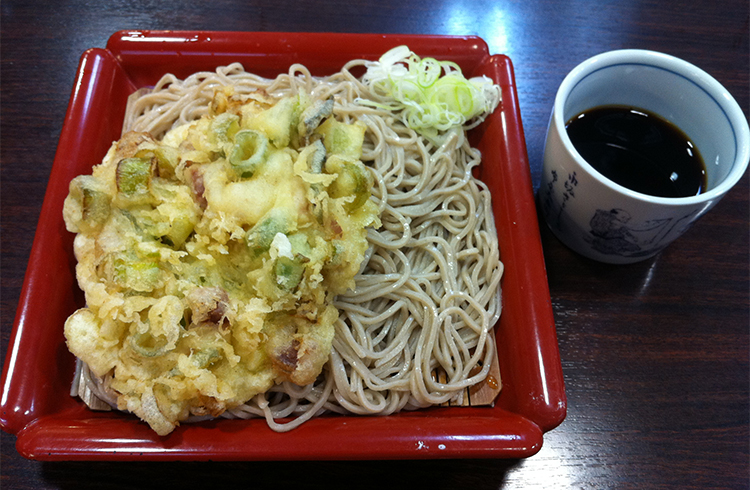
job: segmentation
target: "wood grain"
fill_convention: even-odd
[[[13,435],[1,435],[0,487],[6,488],[151,488],[168,486],[198,488],[315,488],[407,486],[414,488],[618,488],[649,489],[748,488],[749,457],[749,304],[748,181],[746,176],[715,208],[655,259],[629,266],[606,266],[583,259],[560,244],[545,228],[541,229],[568,397],[568,416],[561,426],[546,435],[543,449],[534,457],[520,461],[480,461],[137,464],[42,463],[24,460],[15,452]],[[70,0],[53,6],[41,0],[2,1],[0,121],[2,261],[0,355],[5,356],[35,228],[79,58],[86,48],[103,47],[110,34],[119,29],[178,29],[361,32],[481,35],[494,53],[505,53],[513,59],[534,186],[538,185],[546,127],[555,91],[567,72],[584,59],[605,50],[627,47],[663,51],[699,65],[725,85],[748,115],[749,97],[749,11],[747,1],[681,0],[529,2],[378,0],[359,0],[298,3],[218,0],[174,3],[139,0],[100,2]]]

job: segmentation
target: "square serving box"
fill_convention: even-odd
[[[17,436],[16,448],[24,457],[42,460],[270,460],[487,458],[523,458],[537,453],[543,442],[543,434],[560,424],[567,413],[564,385],[512,64],[507,56],[491,55],[481,38],[408,35],[151,31],[123,31],[113,34],[105,49],[89,49],[81,58],[35,236],[1,380],[0,427]],[[292,63],[304,63],[315,76],[336,73],[348,60],[359,58],[375,60],[389,49],[404,43],[419,55],[456,61],[467,76],[487,75],[502,87],[502,104],[483,124],[470,132],[471,142],[483,152],[479,176],[491,189],[502,262],[505,266],[502,288],[503,309],[496,334],[503,389],[492,407],[438,407],[378,417],[323,415],[286,434],[271,431],[263,419],[214,421],[182,425],[167,437],[159,437],[133,415],[115,412],[94,412],[69,394],[75,361],[64,345],[63,321],[85,302],[76,282],[72,234],[66,231],[61,213],[70,180],[100,162],[112,142],[120,137],[127,96],[139,88],[151,86],[168,71],[180,77],[240,61],[246,70],[271,78],[286,72]]]

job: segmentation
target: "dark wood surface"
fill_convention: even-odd
[[[686,234],[655,258],[632,266],[606,266],[583,259],[565,248],[545,228],[541,229],[568,397],[568,416],[561,426],[546,435],[542,451],[527,460],[475,460],[396,462],[208,463],[44,463],[28,461],[16,454],[14,436],[3,433],[0,484],[3,488],[237,488],[387,487],[403,484],[412,488],[732,488],[749,488],[749,313],[748,176]],[[603,51],[628,47],[664,51],[698,65],[725,85],[748,115],[749,6],[746,0],[646,1],[459,1],[362,0],[318,2],[195,1],[159,2],[140,0],[46,2],[37,0],[4,0],[0,5],[2,16],[1,114],[2,244],[2,358],[6,351],[35,228],[79,58],[84,49],[103,46],[112,32],[122,29],[196,29],[250,31],[313,31],[480,35],[495,53],[505,53],[513,59],[534,186],[538,185],[546,127],[555,92],[566,73],[584,59]]]

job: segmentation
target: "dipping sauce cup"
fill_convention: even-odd
[[[643,50],[617,50],[598,55],[583,62],[570,72],[562,82],[555,99],[546,140],[542,175],[538,198],[544,220],[555,235],[572,250],[597,261],[615,264],[633,263],[652,257],[681,235],[700,217],[713,207],[744,175],[750,160],[750,132],[747,121],[740,107],[724,87],[708,74],[690,63],[666,54]],[[638,192],[610,180],[583,158],[574,145],[566,129],[566,123],[581,113],[605,106],[627,106],[655,114],[676,126],[694,143],[705,163],[705,189],[698,194],[685,197],[661,197]]]

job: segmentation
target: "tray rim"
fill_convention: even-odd
[[[514,422],[523,436],[503,448],[484,443],[452,450],[429,450],[429,443],[439,447],[445,437],[460,438],[461,434],[432,433],[422,426],[425,451],[415,452],[402,447],[377,453],[337,451],[330,445],[325,454],[287,453],[248,454],[241,451],[211,452],[168,450],[152,452],[142,440],[122,451],[103,452],[90,444],[74,449],[70,440],[68,450],[55,452],[49,451],[54,440],[65,441],[65,433],[81,415],[75,408],[39,415],[19,414],[18,406],[12,407],[14,401],[8,399],[22,342],[29,343],[26,319],[35,314],[29,310],[29,295],[38,288],[41,278],[39,254],[47,236],[45,225],[54,201],[61,199],[59,186],[48,185],[40,217],[3,370],[0,426],[7,432],[17,434],[17,448],[22,455],[34,459],[314,459],[356,459],[451,457],[524,457],[534,454],[541,446],[543,433],[559,425],[565,417],[567,404],[557,343],[538,230],[531,252],[540,259],[526,275],[539,283],[540,266],[543,274],[543,290],[534,295],[538,342],[544,343],[546,359],[539,350],[539,386],[547,395],[546,399],[520,401],[517,408],[526,415],[504,411],[502,420]],[[250,40],[266,42],[276,39],[326,39],[333,42],[355,39],[424,44],[434,43],[465,44],[475,52],[477,66],[491,61],[505,71],[511,99],[503,101],[503,111],[510,110],[517,126],[508,143],[515,146],[523,168],[517,184],[527,190],[523,205],[528,208],[528,200],[534,203],[512,64],[507,55],[489,55],[486,43],[477,36],[460,36],[330,33],[255,33],[200,31],[118,31],[111,36],[105,49],[92,48],[82,55],[51,177],[64,159],[61,153],[69,142],[69,126],[75,118],[76,104],[87,95],[85,81],[91,82],[93,65],[106,63],[106,58],[121,66],[126,65],[142,53],[133,44],[145,45],[142,41],[132,42],[133,36],[141,36],[145,39],[165,38],[182,39],[182,44],[178,41],[165,41],[164,51],[175,50],[175,46],[183,48],[185,53],[201,52],[201,39],[222,40],[230,44]],[[498,421],[496,416],[488,417],[477,409],[461,409],[466,418],[479,425]],[[482,426],[469,442],[500,435]],[[422,413],[394,416],[416,420],[433,418],[434,410],[429,417]],[[138,457],[137,449],[146,449],[146,457]],[[153,50],[158,42],[149,40],[148,49]],[[94,426],[100,417],[92,417]],[[369,420],[384,420],[376,417]]]

